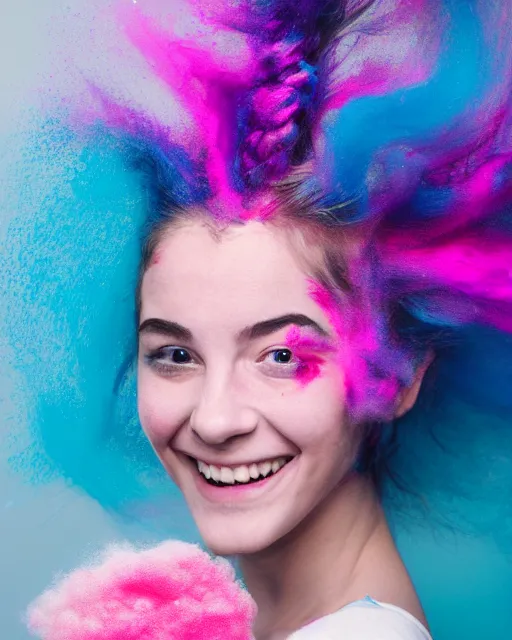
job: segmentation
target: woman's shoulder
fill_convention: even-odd
[[[411,614],[400,608],[367,598],[351,604],[334,613],[317,620],[289,636],[289,640],[360,640],[364,637],[364,640],[433,640],[426,628],[415,618]]]

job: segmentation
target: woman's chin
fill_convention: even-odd
[[[249,536],[242,539],[238,537],[224,535],[221,537],[204,535],[203,541],[206,547],[214,554],[219,556],[228,557],[246,555],[251,555],[263,551],[271,545],[268,542],[255,539]]]
[[[210,551],[216,555],[227,557],[231,556],[250,555],[262,552],[272,546],[280,536],[273,535],[270,531],[258,531],[253,527],[246,527],[244,531],[238,531],[231,527],[227,526],[214,530],[210,527],[204,528],[199,527],[199,531],[204,544]]]

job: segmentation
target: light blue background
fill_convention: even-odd
[[[0,524],[1,545],[0,550],[0,637],[4,640],[27,640],[29,636],[22,621],[22,616],[27,604],[48,586],[57,572],[70,570],[83,562],[93,552],[108,542],[119,539],[120,535],[101,509],[58,483],[49,487],[37,489],[21,485],[18,478],[13,477],[4,464],[0,469],[0,503],[1,507]]]
[[[12,475],[3,454],[0,460],[0,640],[25,640],[29,637],[22,622],[22,616],[27,604],[49,584],[56,573],[74,568],[107,542],[127,538],[144,538],[141,532],[121,531],[99,507],[86,498],[69,489],[62,483],[36,488],[23,484],[20,477]],[[60,0],[0,0],[0,137],[15,128],[20,108],[30,100],[29,92],[38,84],[39,74],[45,70],[48,62],[48,20],[64,3]],[[3,442],[10,423],[6,420],[11,374],[3,366],[0,370],[0,437]],[[0,230],[2,237],[4,230],[0,220]],[[2,161],[2,148],[0,144],[0,164]],[[74,4],[79,8],[80,0]]]

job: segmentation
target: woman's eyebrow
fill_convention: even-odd
[[[314,332],[323,337],[329,336],[329,333],[316,322],[304,314],[299,314],[292,313],[259,322],[251,326],[244,328],[238,335],[238,340],[244,340],[248,339],[252,340],[268,336],[288,326],[292,325],[311,328]],[[146,333],[155,334],[172,338],[184,341],[192,341],[193,335],[189,329],[175,322],[170,321],[157,318],[150,318],[143,321],[139,327],[139,334]]]
[[[185,327],[175,322],[165,320],[156,318],[149,318],[142,322],[139,327],[139,335],[143,333],[149,333],[156,334],[184,341],[192,341],[193,336],[191,331]]]
[[[238,336],[239,340],[250,339],[255,339],[268,336],[278,331],[287,326],[292,325],[311,328],[314,332],[323,337],[328,337],[329,333],[316,322],[307,316],[302,314],[289,313],[285,315],[259,322],[242,330]]]

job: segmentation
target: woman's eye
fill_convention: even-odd
[[[173,348],[171,353],[170,358],[174,363],[179,364],[184,364],[191,363],[192,359],[188,351],[184,349],[178,348]]]
[[[274,351],[270,354],[275,362],[281,364],[289,364],[292,360],[293,356],[292,352],[288,349],[280,349]]]
[[[190,352],[186,349],[180,347],[170,346],[165,346],[151,352],[145,356],[145,361],[152,367],[158,371],[164,373],[176,373],[185,369],[189,369],[191,365],[195,364],[195,360]]]
[[[260,368],[263,373],[272,377],[283,378],[291,378],[295,376],[300,364],[295,357],[291,350],[284,348],[279,349],[275,349],[266,353],[260,361]]]

